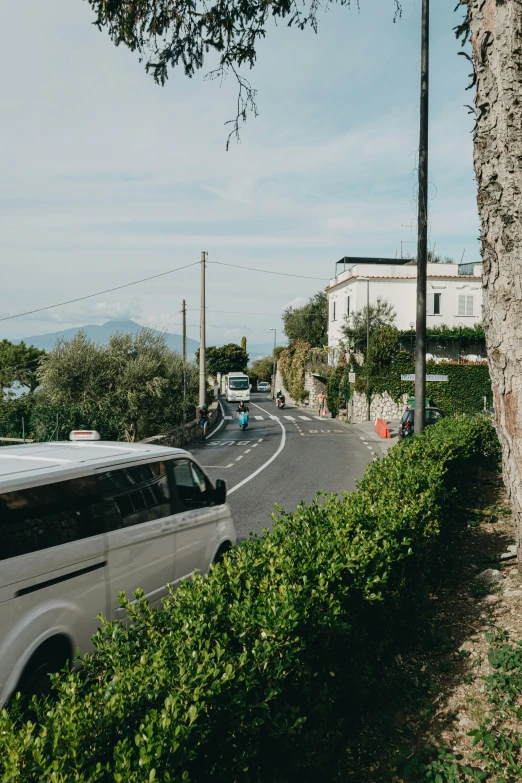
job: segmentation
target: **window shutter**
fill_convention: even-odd
[[[458,297],[458,315],[461,316],[465,316],[466,314],[466,295],[459,294]]]
[[[428,293],[427,298],[427,314],[429,315],[433,315],[434,313],[434,294],[432,293]]]
[[[474,301],[473,303],[474,298],[473,295],[467,295],[466,300],[466,315],[468,316],[472,316],[473,314],[473,307]]]

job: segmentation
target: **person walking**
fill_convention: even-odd
[[[201,430],[202,428],[203,433],[203,437],[206,438],[208,425],[209,425],[209,412],[207,404],[203,403],[199,412],[199,426]]]
[[[322,416],[325,408],[326,400],[326,395],[322,392],[321,391],[317,397],[318,411],[318,416]]]

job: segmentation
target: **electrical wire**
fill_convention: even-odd
[[[241,269],[282,276],[287,276],[296,278],[318,280],[325,281],[330,279],[328,278],[316,277],[289,273],[279,272],[270,270],[255,268],[239,265],[216,261],[207,261],[206,264],[215,264]]]
[[[65,305],[74,303],[115,291],[165,276],[184,269],[201,264],[199,262],[195,262],[170,270],[135,281],[91,294],[80,297],[48,306],[0,318],[0,322],[48,310]]]

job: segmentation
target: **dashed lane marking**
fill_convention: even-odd
[[[236,460],[237,461],[241,460],[242,458],[243,460],[243,455],[241,455],[237,457]]]
[[[248,449],[244,451],[244,454],[246,454],[250,453],[252,449]]]

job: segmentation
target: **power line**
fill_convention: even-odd
[[[196,262],[160,273],[135,281],[98,292],[48,306],[0,318],[0,322],[52,309],[58,307],[74,303],[132,286],[176,272],[199,264],[199,262]]]
[[[279,272],[264,269],[254,268],[246,266],[237,265],[228,263],[215,261],[207,261],[207,264],[216,264],[241,269],[282,276],[287,276],[296,278],[318,280],[325,281],[330,278],[315,277],[289,273]]]

